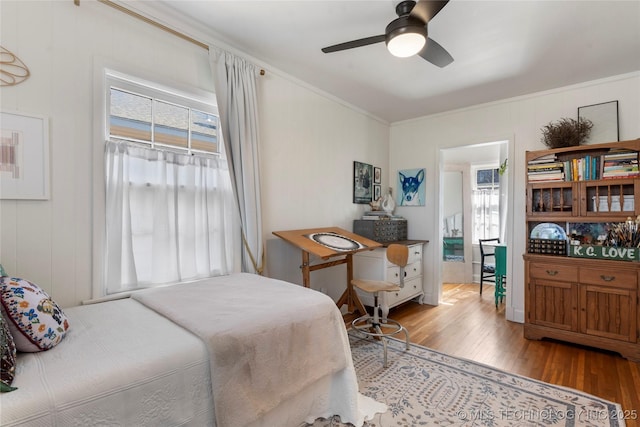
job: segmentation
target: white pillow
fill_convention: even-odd
[[[0,298],[2,314],[7,321],[18,351],[27,352],[36,352],[51,349],[63,339],[69,327],[68,320],[61,308],[40,288],[27,280],[5,276],[0,278]]]

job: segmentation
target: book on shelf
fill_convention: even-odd
[[[640,171],[636,170],[634,171],[614,171],[605,173],[602,178],[604,179],[621,178],[619,179],[628,178],[632,178],[640,176]]]
[[[527,166],[527,175],[529,183],[530,182],[561,181],[565,180],[565,169],[564,162],[557,160],[557,156],[552,153],[528,161]]]
[[[528,178],[529,182],[537,182],[558,181],[565,181],[565,177],[563,172],[558,174],[542,175],[531,176]]]
[[[551,169],[553,170],[536,171],[527,173],[528,176],[549,175],[553,174],[562,173],[564,172],[563,169]]]
[[[555,154],[551,153],[546,155],[538,157],[529,161],[528,160],[528,165],[533,165],[541,163],[549,163],[554,162],[557,160],[557,156]]]
[[[604,154],[602,157],[602,170],[601,175],[603,179],[613,179],[617,178],[621,179],[626,178],[631,178],[640,176],[640,170],[638,164],[638,152],[630,152],[620,152]]]
[[[394,221],[405,220],[405,218],[401,216],[395,215],[368,215],[364,214],[361,218],[363,220],[377,220]]]
[[[558,160],[556,154],[549,154],[527,161],[527,177],[530,182],[556,181],[563,180],[568,182],[623,178],[632,178],[640,176],[640,169],[638,152],[626,149],[612,150],[603,154],[594,155],[588,154],[581,157],[567,158]]]
[[[612,159],[632,159],[637,160],[638,158],[638,153],[633,151],[625,151],[623,152],[611,152],[603,155],[603,156],[605,160]]]
[[[563,166],[563,162],[544,162],[546,163],[542,163],[530,164],[528,166],[528,171],[533,171],[542,170],[553,169],[562,168]]]
[[[362,215],[373,216],[380,216],[384,217],[385,216],[389,216],[389,215],[386,211],[382,210],[378,210],[380,211],[367,211]]]
[[[387,213],[386,211],[367,211],[362,215],[361,219],[366,220],[379,220],[383,219],[385,220],[404,219],[403,217]]]
[[[637,164],[633,165],[629,164],[622,164],[618,165],[614,165],[608,166],[605,165],[603,170],[605,173],[607,172],[611,172],[622,171],[620,172],[629,171],[638,171],[638,166]]]

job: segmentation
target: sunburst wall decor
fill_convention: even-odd
[[[0,86],[11,86],[16,85],[26,80],[30,76],[30,72],[27,66],[13,53],[1,46],[0,47]]]

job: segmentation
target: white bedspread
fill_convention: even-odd
[[[265,420],[274,419],[273,413],[284,413],[283,404],[320,384],[322,393],[316,397],[325,402],[317,407],[323,412],[309,417],[334,415],[325,411],[340,407],[342,421],[360,425],[376,412],[384,411],[386,407],[359,395],[346,332],[341,314],[332,300],[325,295],[296,285],[251,274],[235,274],[182,285],[153,289],[136,294],[134,298],[199,336],[209,349],[215,415],[217,427],[233,427],[251,425],[268,425]]]
[[[18,353],[16,377],[13,384],[19,390],[0,394],[0,426],[93,426],[97,425],[142,426],[213,426],[213,419],[208,352],[202,340],[130,298],[103,303],[64,309],[71,325],[69,333],[59,345],[43,353]]]

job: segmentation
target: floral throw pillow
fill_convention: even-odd
[[[36,352],[51,349],[63,339],[69,327],[68,320],[61,308],[41,289],[35,284],[23,279],[7,277],[0,277],[0,298],[2,314],[6,319],[14,339],[17,350],[25,352]]]
[[[0,315],[0,392],[7,392],[17,389],[11,386],[14,378],[16,361],[16,347],[6,321],[2,315]]]

